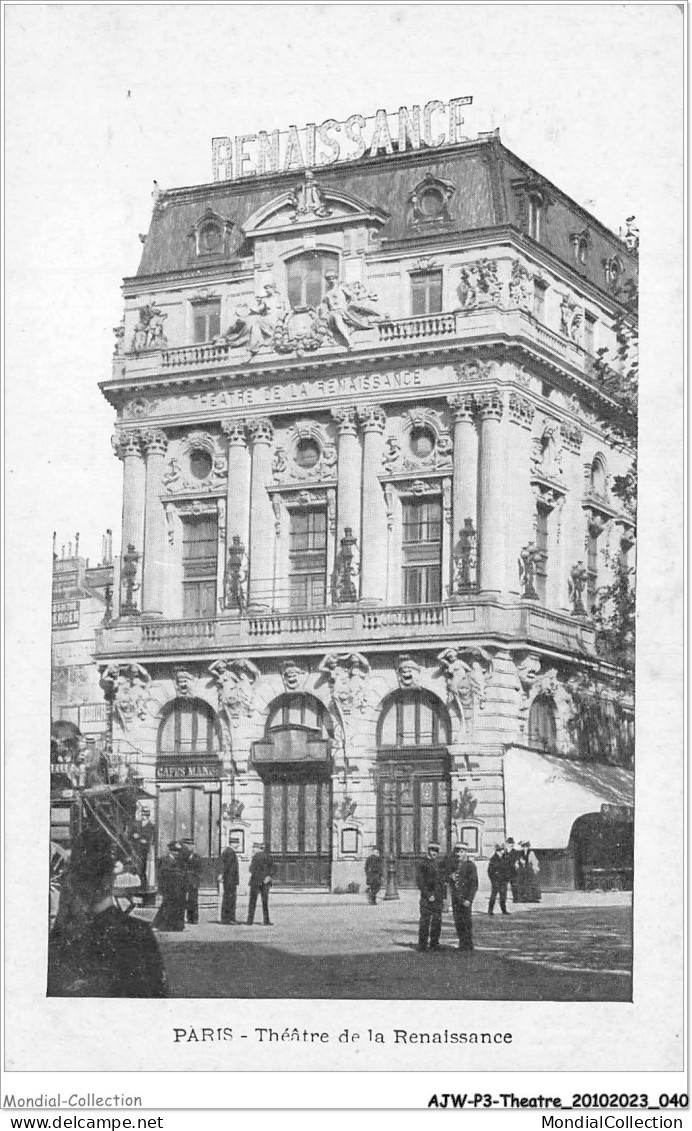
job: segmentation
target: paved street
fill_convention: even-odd
[[[631,996],[631,898],[629,893],[547,893],[539,905],[510,906],[511,916],[486,915],[487,903],[479,897],[474,915],[475,953],[458,952],[451,914],[444,914],[442,952],[419,954],[414,948],[417,940],[418,902],[416,892],[404,891],[400,900],[369,906],[362,896],[272,892],[272,927],[220,926],[214,902],[202,906],[199,925],[187,926],[184,934],[158,934],[174,997],[258,998],[574,1000],[629,1000]],[[245,899],[239,898],[239,913],[245,911]],[[154,912],[137,912],[150,920]]]

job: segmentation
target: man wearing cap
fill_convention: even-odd
[[[373,846],[370,854],[365,861],[365,866],[366,886],[370,903],[376,904],[376,898],[382,884],[382,860],[377,846]]]
[[[453,852],[450,882],[452,909],[459,942],[458,946],[460,950],[473,950],[472,921],[472,904],[478,890],[478,877],[476,865],[470,857],[467,847],[462,844],[457,844]]]
[[[187,887],[187,876],[180,857],[182,846],[177,840],[168,843],[168,854],[160,861],[158,871],[158,887],[162,897],[162,901],[152,924],[154,928],[163,931],[183,931],[185,927],[185,910]]]
[[[253,925],[255,911],[258,895],[261,895],[263,915],[263,925],[272,926],[269,916],[269,890],[272,882],[273,862],[271,855],[265,849],[265,844],[260,844],[257,851],[253,855],[250,866],[250,880],[247,925]]]
[[[192,925],[199,923],[199,889],[201,885],[202,862],[201,858],[195,851],[194,842],[190,837],[182,841],[181,864],[185,874],[185,905],[187,922]]]
[[[48,996],[156,998],[166,996],[167,988],[163,963],[156,939],[149,925],[122,912],[116,905],[113,893],[115,859],[112,841],[101,828],[86,828],[77,839],[71,853],[67,899],[61,901],[56,921],[50,935],[48,961]]]
[[[418,944],[417,949],[422,952],[428,950],[439,951],[445,890],[445,875],[439,858],[440,844],[431,841],[428,845],[427,856],[419,861],[416,873],[416,879],[420,894],[419,911],[420,909]]]

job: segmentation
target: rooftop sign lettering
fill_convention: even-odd
[[[231,137],[212,138],[213,181],[239,180],[270,173],[287,172],[355,160],[367,156],[389,155],[422,148],[437,148],[456,144],[466,138],[460,133],[464,122],[462,107],[472,104],[472,95],[447,101],[431,100],[423,106],[400,107],[396,114],[379,109],[374,116],[366,118],[358,113],[342,122],[329,118],[320,124],[308,123],[302,128],[292,125],[285,131],[274,130]]]

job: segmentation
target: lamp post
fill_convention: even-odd
[[[389,827],[389,850],[386,863],[386,889],[384,897],[384,901],[399,900],[399,894],[397,888],[397,866],[395,853],[394,832],[395,808],[395,802],[394,793],[391,792],[388,799]],[[395,780],[390,783],[393,789],[395,785]]]

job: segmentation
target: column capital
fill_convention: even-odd
[[[247,428],[252,444],[265,444],[269,445],[273,442],[274,436],[274,429],[271,421],[267,418],[258,418],[247,422]]]
[[[487,392],[476,394],[475,399],[479,416],[482,421],[489,420],[501,420],[503,413],[503,404],[501,395],[499,389],[492,389]]]
[[[386,416],[380,405],[364,405],[358,407],[357,411],[358,419],[362,428],[365,433],[372,432],[378,432],[383,435],[386,425]]]
[[[111,441],[114,453],[118,459],[124,460],[127,457],[136,456],[142,458],[142,452],[140,442],[141,435],[139,430],[123,430],[115,431]]]
[[[452,411],[455,423],[460,422],[473,422],[476,410],[476,403],[472,394],[455,393],[447,397],[447,403]]]
[[[247,447],[247,423],[245,419],[226,419],[221,421],[221,429],[228,439],[229,448],[234,447]]]
[[[168,447],[168,438],[165,432],[159,429],[144,430],[141,434],[142,443],[148,456],[161,455],[165,455]]]
[[[353,405],[335,408],[331,410],[331,416],[337,424],[339,435],[356,435],[357,431],[358,409]]]
[[[530,430],[535,414],[535,407],[527,398],[511,391],[509,399],[509,418],[511,422],[518,424]]]

